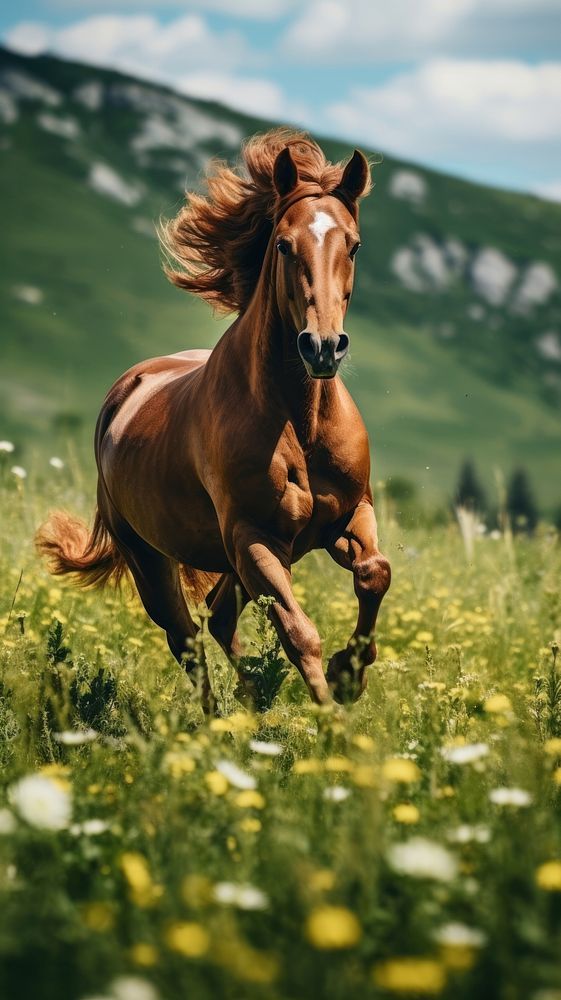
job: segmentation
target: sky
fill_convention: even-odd
[[[561,0],[175,0],[5,0],[0,10],[0,36],[9,47],[32,55],[47,51],[72,59],[118,69],[170,85],[185,94],[217,100],[267,119],[303,125],[318,134],[336,136],[374,151],[385,152],[467,178],[561,200]]]

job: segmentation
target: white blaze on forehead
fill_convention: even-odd
[[[309,228],[315,237],[319,246],[322,246],[324,241],[325,235],[330,229],[334,228],[337,224],[331,215],[323,211],[315,211],[314,221],[309,226]]]

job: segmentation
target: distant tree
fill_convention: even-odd
[[[485,493],[478,479],[473,461],[466,459],[463,463],[460,469],[457,486],[454,496],[454,507],[463,507],[482,514],[487,510],[487,502]]]
[[[513,532],[526,532],[530,534],[534,531],[538,521],[538,511],[527,472],[522,468],[517,468],[513,472],[508,485],[506,506]]]
[[[393,475],[388,477],[386,484],[386,495],[392,500],[399,504],[402,503],[412,502],[416,500],[417,488],[415,482],[406,477],[399,475]]]

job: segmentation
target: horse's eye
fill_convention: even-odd
[[[361,246],[361,242],[356,242],[351,249],[349,255],[351,259],[353,259]]]
[[[285,240],[279,239],[276,244],[276,248],[282,255],[286,256],[289,252],[290,247],[289,243]]]

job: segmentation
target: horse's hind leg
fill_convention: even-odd
[[[117,537],[116,541],[131,571],[144,607],[151,619],[166,632],[169,647],[177,661],[185,667],[194,685],[201,683],[201,700],[203,711],[207,714],[214,712],[214,700],[206,662],[196,663],[189,658],[189,640],[194,640],[199,629],[191,617],[182,590],[178,563],[152,548],[127,526],[121,537]]]
[[[238,577],[231,572],[223,575],[207,596],[206,602],[211,612],[209,623],[209,632],[222,648],[238,675],[239,681],[235,691],[236,697],[244,704],[249,705],[253,704],[253,692],[250,679],[240,668],[240,659],[242,655],[242,648],[237,629],[237,623],[240,615],[250,598]]]
[[[209,621],[209,632],[219,644],[230,660],[234,661],[241,656],[242,650],[237,630],[237,623],[240,615],[250,598],[237,576],[232,573],[224,573],[206,597],[206,602],[211,614]]]

